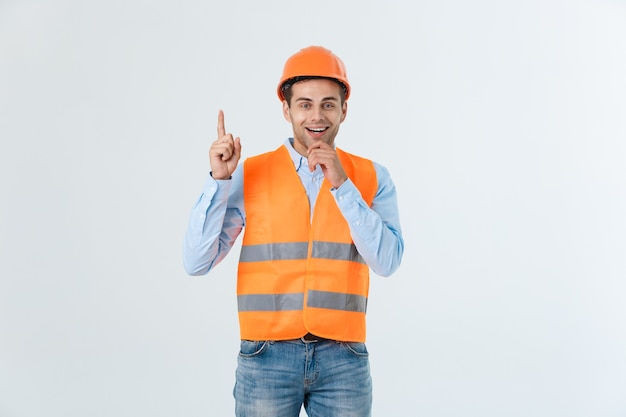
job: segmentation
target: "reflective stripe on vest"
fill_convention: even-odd
[[[240,262],[258,262],[276,260],[291,260],[306,259],[308,252],[308,242],[296,242],[286,243],[273,243],[243,246],[241,251]],[[362,257],[358,252],[355,245],[351,244],[331,242],[312,241],[312,258],[349,261],[366,264]]]
[[[278,311],[303,310],[304,296],[302,293],[290,293],[288,294],[256,294],[240,295],[237,298],[239,312],[262,311]],[[348,311],[365,313],[367,305],[367,298],[359,295],[309,290],[307,305],[308,307]]]
[[[308,297],[307,306],[310,307],[357,312],[364,313],[366,312],[367,301],[366,297],[355,294],[336,293],[332,292],[309,290]]]
[[[238,309],[240,312],[257,311],[276,311],[303,310],[304,294],[300,293],[290,293],[288,294],[256,294],[240,295],[237,297],[238,305]]]

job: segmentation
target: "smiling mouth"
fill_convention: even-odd
[[[328,128],[329,127],[323,127],[319,128],[306,128],[309,132],[316,133],[321,133],[325,132]]]

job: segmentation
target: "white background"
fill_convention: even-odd
[[[189,214],[209,170],[206,150],[215,138],[218,108],[225,109],[227,130],[241,136],[245,156],[276,148],[292,131],[283,119],[275,90],[285,59],[305,45],[325,45],[344,59],[353,89],[348,116],[337,139],[339,146],[387,165],[397,186],[406,248],[402,268],[391,278],[372,277],[368,341],[375,388],[374,416],[563,416],[624,417],[626,413],[626,2],[617,0],[441,1],[237,1],[59,0],[54,2],[0,0],[0,417],[233,416],[232,391],[238,344],[235,298],[236,255],[232,254],[206,278],[186,277],[181,264],[182,239]]]

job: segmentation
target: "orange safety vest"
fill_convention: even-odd
[[[286,340],[299,338],[309,332],[321,337],[342,341],[364,342],[366,334],[365,317],[369,287],[369,268],[357,250],[351,238],[349,228],[330,191],[331,184],[324,178],[315,206],[311,222],[308,198],[287,149],[284,145],[276,150],[247,159],[244,164],[244,203],[246,214],[246,222],[238,270],[237,293],[241,339],[249,340]],[[338,156],[346,173],[359,190],[366,203],[370,206],[377,191],[377,177],[372,161],[358,157],[337,149]]]

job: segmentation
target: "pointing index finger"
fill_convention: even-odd
[[[226,133],[225,130],[224,118],[224,114],[222,110],[220,108],[218,115],[218,122],[217,129],[218,139],[222,138]]]

